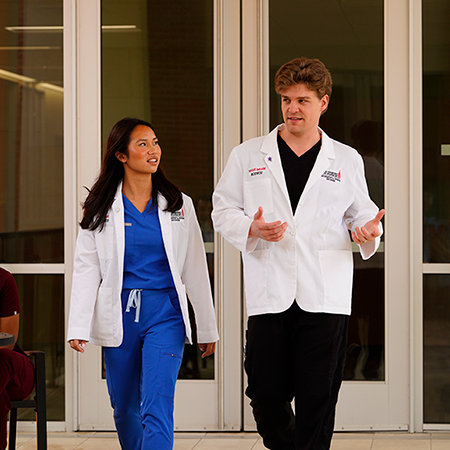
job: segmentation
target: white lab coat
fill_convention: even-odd
[[[379,210],[369,197],[365,178],[362,158],[355,150],[330,138],[321,130],[322,146],[298,204],[296,211],[293,215],[277,144],[277,133],[285,125],[280,125],[268,135],[248,140],[234,149],[213,195],[213,207],[212,218],[216,231],[242,252],[246,301],[248,316],[286,311],[295,299],[303,310],[311,312],[323,312],[349,315],[351,311],[351,298],[353,271],[352,252],[348,229],[362,226],[374,217]],[[287,221],[288,227],[281,242],[269,242],[255,238],[248,238],[249,229],[259,205],[263,208],[265,222]],[[365,260],[376,252],[380,239],[359,246],[362,256]]]
[[[69,341],[73,339],[85,340],[97,345],[118,347],[123,341],[121,294],[123,278],[124,250],[125,246],[124,231],[124,208],[122,198],[122,185],[119,186],[103,231],[92,231],[80,229],[76,246],[67,339]],[[166,205],[165,197],[159,196],[158,202],[158,212],[164,245],[175,286],[179,299],[184,321],[187,341],[192,343],[186,291],[194,308],[199,343],[210,343],[218,340],[218,335],[203,242],[194,207],[191,199],[183,193],[183,206],[181,210],[173,213],[163,211]]]

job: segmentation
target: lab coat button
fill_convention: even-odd
[[[295,230],[291,230],[291,235],[294,236],[295,234]]]
[[[117,208],[116,209],[117,214],[119,211],[120,213],[120,208],[119,207]]]

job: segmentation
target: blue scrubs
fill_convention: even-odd
[[[150,202],[141,214],[127,198],[123,196],[125,212],[125,244],[124,277],[122,295],[123,327],[124,334],[122,344],[118,347],[104,347],[107,383],[117,431],[122,449],[129,450],[139,450],[148,449],[169,450],[173,449],[173,414],[175,385],[183,354],[185,338],[185,328],[177,294],[174,285],[163,243],[157,208]]]

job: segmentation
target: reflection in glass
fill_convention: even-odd
[[[424,423],[450,423],[450,310],[448,301],[450,290],[450,275],[424,275],[423,284],[423,332],[424,346],[423,350],[424,366]]]
[[[423,7],[423,261],[431,263],[450,263],[450,211],[448,197],[450,186],[450,156],[442,156],[441,145],[450,144],[450,39],[448,31],[450,24],[450,2],[423,0]]]
[[[46,362],[47,410],[47,420],[52,421],[60,421],[65,419],[65,363],[64,352],[65,348],[64,317],[64,275],[14,275],[14,276],[18,287],[21,305],[20,324],[18,343],[23,350],[39,350],[45,352]],[[33,410],[27,408],[18,411],[18,419],[31,420],[36,420],[35,414]]]
[[[194,0],[187,2],[168,2],[164,0],[134,0],[126,2],[102,0],[102,25],[136,25],[125,31],[104,30],[102,36],[102,94],[103,142],[105,142],[111,127],[120,119],[127,116],[139,117],[149,121],[156,129],[162,150],[162,163],[169,178],[194,200],[203,234],[211,278],[214,272],[212,228],[205,217],[210,214],[213,183],[213,46],[213,3],[209,0]],[[214,358],[201,359],[196,345],[186,347],[179,378],[214,379]]]
[[[296,57],[304,56],[321,59],[330,71],[333,79],[333,91],[328,110],[321,119],[320,125],[330,137],[356,148],[363,157],[370,196],[380,209],[384,204],[384,74],[383,0],[367,2],[337,2],[333,0],[322,0],[311,2],[299,2],[295,0],[272,0],[269,4],[269,25],[270,65],[271,81],[281,65]],[[384,246],[382,241],[379,252],[366,262],[362,260],[356,247],[354,249],[354,263],[353,310],[349,325],[349,341],[344,380],[385,380],[384,361],[385,335],[384,316]],[[271,129],[282,122],[279,97],[272,87],[271,92],[270,113]],[[302,18],[300,27],[298,18]]]
[[[14,263],[63,262],[63,105],[62,0],[53,0],[26,2],[16,0],[0,1],[0,225],[0,262]],[[31,31],[26,27],[35,27]]]
[[[448,192],[450,188],[450,157],[442,155],[442,144],[450,144],[450,35],[448,31],[450,24],[450,2],[423,0],[423,228],[423,261],[427,263],[450,263],[450,213]],[[450,275],[423,275],[424,365],[424,423],[450,423],[450,310],[449,305]]]

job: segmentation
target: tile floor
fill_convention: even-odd
[[[450,450],[450,433],[436,433],[415,434],[401,433],[335,433],[333,440],[331,450]],[[219,450],[223,449],[232,450],[262,450],[266,448],[257,434],[253,433],[176,433],[174,450]],[[48,433],[48,450],[121,450],[115,433],[86,432],[70,433]],[[35,435],[30,433],[19,433],[17,439],[17,449],[24,450],[36,450],[36,445]]]

